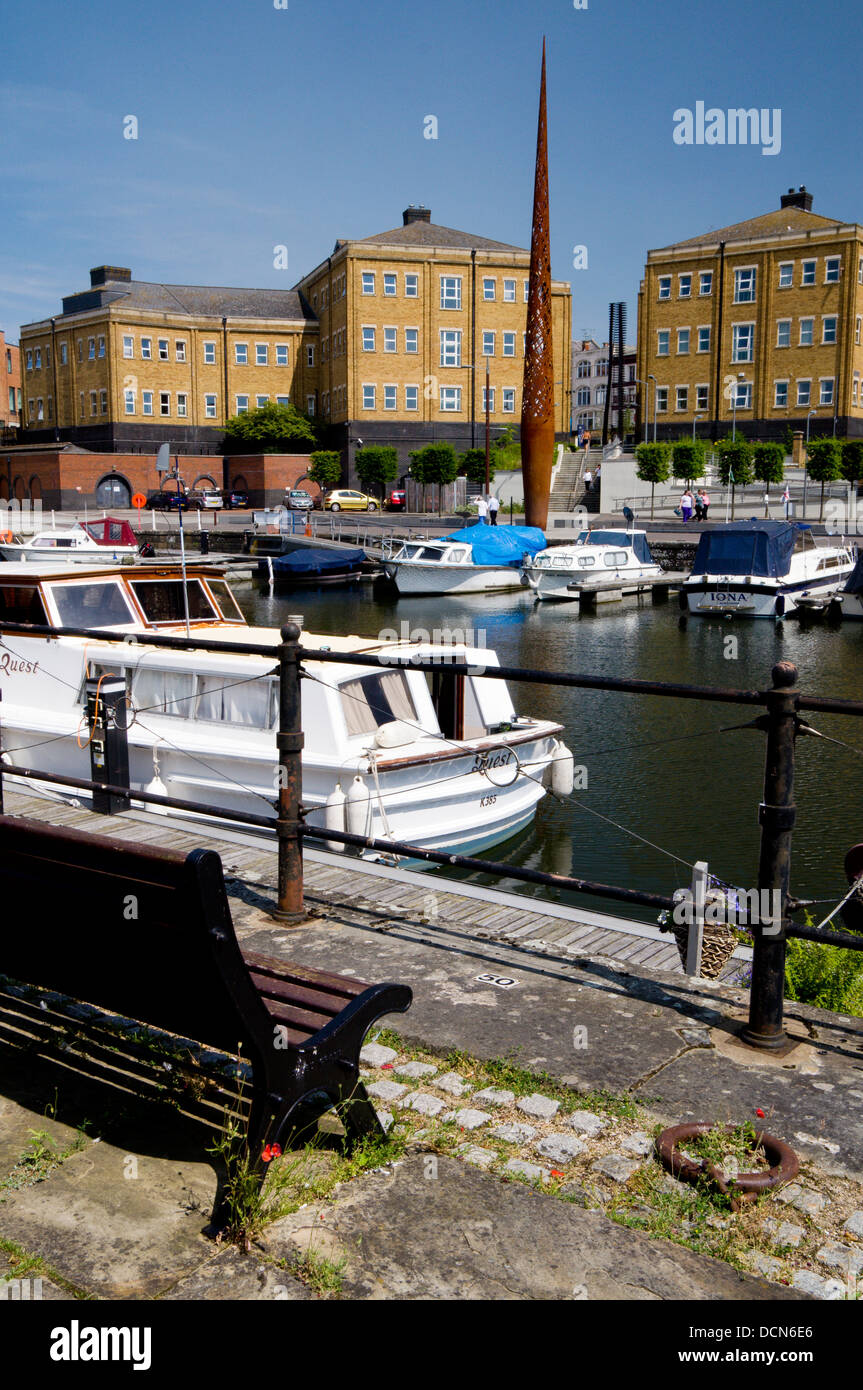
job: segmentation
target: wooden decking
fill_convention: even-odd
[[[307,847],[305,851],[305,898],[310,912],[322,917],[336,914],[371,923],[376,931],[397,930],[418,940],[438,938],[442,931],[465,942],[496,942],[533,953],[566,958],[600,956],[614,959],[630,970],[640,968],[681,973],[681,966],[674,940],[655,926],[563,904],[444,879],[436,875],[374,864]],[[84,807],[19,790],[4,778],[5,814],[26,816],[94,833],[187,851],[203,844],[220,852],[226,876],[236,880],[234,897],[254,907],[260,928],[262,908],[275,897],[277,859],[275,839],[222,825],[134,810],[110,817],[95,814]],[[721,978],[734,977],[752,952],[742,946],[726,966]],[[285,932],[285,925],[273,923],[273,931]]]

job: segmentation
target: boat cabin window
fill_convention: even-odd
[[[610,568],[619,568],[627,565],[628,555],[627,551],[611,551],[604,554],[604,565]]]
[[[77,538],[70,536],[58,536],[47,534],[43,534],[36,537],[33,543],[33,549],[74,548],[78,543]]]
[[[208,580],[208,587],[211,594],[215,599],[221,611],[222,617],[227,621],[233,622],[237,621],[245,624],[245,618],[229,585],[226,580]]]
[[[817,569],[820,571],[840,567],[847,562],[842,554],[837,552],[835,555],[828,556],[820,560]]]
[[[136,621],[120,581],[94,581],[94,582],[52,584],[48,591],[57,608],[60,626],[99,628],[130,625]]]
[[[450,550],[447,558],[450,563],[463,563],[467,554],[467,549],[463,547],[461,548],[455,548]]]
[[[131,588],[148,621],[153,624],[176,624],[185,622],[185,612],[181,580],[148,580],[132,582]],[[187,585],[189,616],[190,620],[218,622],[220,615],[208,597],[199,579],[189,579]]]
[[[38,588],[34,586],[2,584],[0,588],[0,621],[31,624],[44,626],[50,623]]]
[[[580,568],[586,568],[594,566],[596,562],[596,557],[593,555],[584,555],[578,557],[578,563]]]
[[[270,676],[263,676],[251,680],[247,677],[222,673],[205,676],[193,673],[152,668],[142,665],[126,671],[127,685],[132,698],[135,713],[145,725],[149,714],[230,724],[236,727],[270,729],[275,725],[277,713],[277,684]],[[97,676],[112,668],[97,666],[92,673]]]
[[[353,737],[374,732],[380,725],[398,720],[417,722],[417,712],[410,692],[405,674],[400,671],[382,673],[375,673],[342,683],[340,689],[348,736]]]

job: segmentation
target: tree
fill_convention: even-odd
[[[842,476],[842,449],[839,441],[831,437],[810,440],[806,450],[806,469],[810,477],[821,484],[819,520],[823,519],[824,495],[825,483],[839,480]]]
[[[844,440],[841,447],[841,465],[842,475],[849,483],[856,484],[863,475],[863,439]]]
[[[459,471],[465,474],[469,481],[484,486],[486,479],[486,462],[485,451],[480,449],[469,449],[459,458]],[[489,463],[489,483],[494,478],[495,468],[492,461],[493,455],[490,450]]]
[[[411,453],[413,477],[424,486],[436,484],[441,487],[453,481],[458,471],[458,460],[452,444],[430,444]],[[438,502],[438,515],[441,510],[441,495],[439,491]]]
[[[736,485],[746,485],[753,480],[753,445],[744,439],[727,437],[717,441],[715,447],[719,461],[718,468],[720,479],[725,486],[731,485],[731,519],[734,519]]]
[[[769,517],[769,510],[767,502],[767,491],[771,483],[781,483],[784,479],[785,449],[780,443],[756,443],[753,447],[753,471],[755,479],[765,484],[765,518]]]
[[[673,446],[672,455],[672,466],[673,476],[677,479],[688,481],[703,477],[705,470],[705,447],[702,439],[677,441]]]
[[[293,406],[268,403],[262,407],[230,417],[227,421],[223,445],[226,452],[239,453],[305,453],[316,443],[313,423]]]
[[[381,496],[386,483],[393,481],[397,476],[399,471],[397,449],[389,446],[367,446],[356,451],[355,458],[356,470],[365,492],[370,492],[376,488]]]
[[[655,484],[667,481],[670,475],[670,457],[671,445],[666,442],[642,442],[636,448],[636,474],[641,481],[651,482],[651,520],[654,515],[654,494]]]
[[[310,455],[310,465],[307,476],[310,480],[318,485],[322,492],[338,487],[341,480],[342,467],[340,454],[336,451],[316,451]]]

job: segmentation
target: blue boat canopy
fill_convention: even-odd
[[[330,549],[311,547],[304,547],[273,558],[272,562],[274,573],[283,576],[291,575],[304,576],[318,574],[324,575],[344,570],[358,569],[365,558],[365,552],[361,549],[345,547],[337,551]]]
[[[863,592],[863,552],[861,552],[853,570],[849,576],[843,591],[850,594],[855,594]]]
[[[645,534],[596,528],[582,533],[580,540],[587,544],[596,545],[613,545],[625,547],[632,547],[633,553],[641,564],[650,564],[654,562]]]
[[[751,575],[761,577],[781,578],[788,574],[799,527],[789,523],[777,521],[751,521],[730,522],[717,529],[701,534],[691,574],[727,576]]]
[[[525,553],[533,555],[546,548],[547,542],[541,529],[523,526],[496,526],[481,523],[461,529],[443,538],[444,540],[471,544],[473,564],[515,566],[520,564]]]

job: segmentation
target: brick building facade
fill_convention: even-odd
[[[0,389],[0,428],[6,436],[11,431],[17,431],[21,423],[22,397],[22,388],[20,354],[19,346],[6,341],[5,332],[0,329],[0,370],[2,370],[2,389]]]

